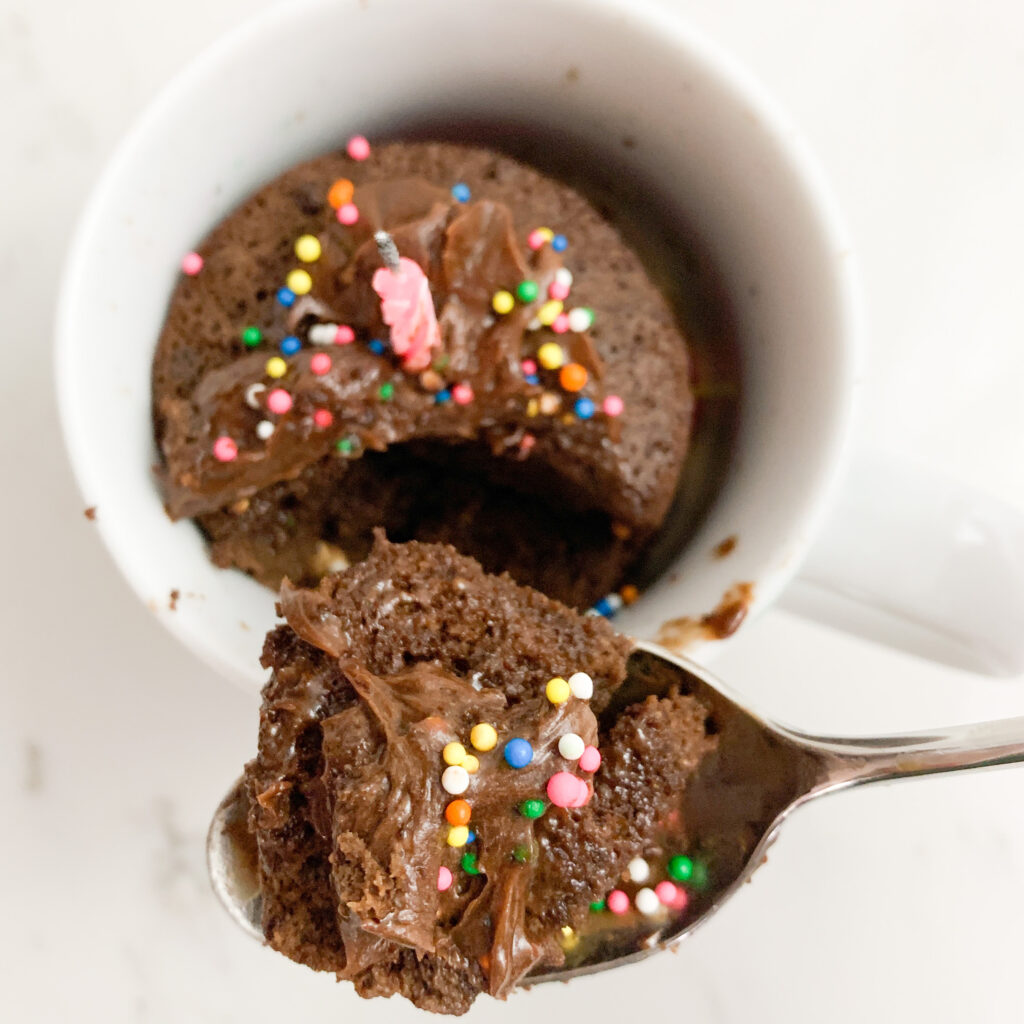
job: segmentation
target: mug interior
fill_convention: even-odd
[[[857,298],[850,252],[824,188],[798,137],[748,77],[681,22],[626,0],[523,0],[511,7],[447,0],[444,47],[422,45],[438,32],[438,10],[431,4],[313,0],[278,8],[237,30],[184,71],[154,103],[123,144],[92,195],[68,258],[58,317],[57,383],[66,438],[85,499],[98,507],[97,526],[124,574],[166,625],[216,669],[254,690],[264,681],[258,661],[263,635],[275,620],[273,594],[240,573],[214,569],[195,526],[168,521],[150,468],[156,460],[150,425],[149,374],[152,354],[181,259],[214,224],[257,187],[298,161],[338,147],[355,131],[375,139],[428,125],[532,125],[558,159],[578,146],[656,194],[714,265],[728,293],[742,359],[742,410],[733,452],[712,508],[673,565],[635,605],[623,610],[616,625],[642,639],[652,638],[667,618],[707,613],[738,580],[754,583],[754,610],[771,600],[794,571],[812,536],[839,467],[853,399]],[[735,535],[736,550],[724,560],[712,557],[716,544]],[[111,294],[109,268],[117,265],[118,291]],[[117,359],[96,359],[98,351],[117,352]]]

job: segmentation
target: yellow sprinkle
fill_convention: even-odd
[[[449,829],[447,840],[447,844],[452,847],[461,847],[467,844],[469,832],[468,827],[464,826],[454,826]]]
[[[491,750],[496,746],[497,740],[497,733],[494,727],[488,723],[478,723],[471,728],[470,737],[471,744],[476,750],[485,752]]]
[[[286,282],[287,287],[297,296],[306,294],[312,289],[312,279],[308,272],[302,269],[294,269],[287,275]]]
[[[539,406],[541,413],[548,415],[553,415],[558,411],[561,406],[561,398],[556,394],[552,392],[546,392],[540,397]]]
[[[567,681],[561,677],[554,677],[547,682],[545,692],[548,700],[554,704],[561,704],[568,700],[571,694],[571,690]]]
[[[450,742],[443,747],[442,756],[445,763],[449,765],[460,765],[467,755],[467,752],[462,744],[457,742]]]
[[[537,229],[537,234],[543,237],[547,243],[549,242],[554,238],[554,234],[553,230],[547,227],[541,227]]]
[[[579,943],[579,937],[575,931],[569,925],[561,927],[561,933],[560,944],[564,950],[568,951],[574,949]]]
[[[469,774],[475,774],[479,769],[480,763],[477,757],[471,754],[467,754],[462,760],[461,765]]]
[[[283,377],[287,373],[288,367],[286,362],[283,358],[275,356],[267,360],[265,367],[265,371],[267,375],[275,379]]]
[[[532,418],[537,416],[539,411],[539,403],[536,398],[532,398],[528,401],[526,410],[527,416]]]
[[[511,312],[515,305],[515,300],[513,296],[510,292],[503,290],[496,291],[492,298],[492,308],[499,314],[503,315]]]
[[[320,258],[321,254],[321,245],[318,239],[312,235],[306,234],[298,238],[295,243],[295,253],[299,260],[308,263],[314,262]]]
[[[572,425],[576,422],[577,418],[571,413],[565,413],[562,417],[562,423],[565,425]]]
[[[537,354],[537,360],[543,368],[551,370],[560,368],[565,363],[565,355],[560,345],[554,342],[547,342],[539,347]]]
[[[537,313],[537,317],[543,325],[548,326],[552,325],[556,319],[563,310],[563,302],[560,300],[549,300],[542,305]]]

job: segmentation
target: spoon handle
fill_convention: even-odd
[[[807,796],[814,796],[855,785],[958,770],[1003,765],[1024,761],[1024,716],[902,736],[850,739],[813,736],[792,732],[790,738],[820,759],[822,770]]]

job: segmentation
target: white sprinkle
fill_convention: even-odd
[[[251,408],[257,409],[261,408],[258,396],[262,394],[266,389],[264,384],[260,383],[254,383],[247,388],[245,392],[245,402]]]
[[[558,742],[558,750],[561,756],[566,759],[572,761],[578,760],[582,755],[586,746],[584,741],[578,734],[572,733],[567,733],[560,738]]]
[[[593,696],[593,680],[586,672],[577,672],[569,677],[568,682],[571,693],[579,699],[588,700]]]
[[[612,612],[617,612],[623,607],[623,599],[618,593],[610,592],[604,599],[606,603]]]
[[[324,345],[333,343],[335,339],[338,325],[334,324],[325,323],[311,326],[308,332],[308,339],[311,343]]]
[[[274,424],[270,421],[266,420],[262,420],[257,424],[256,431],[258,437],[262,440],[268,440],[274,432],[275,428]]]
[[[570,330],[576,333],[581,333],[587,330],[592,326],[594,317],[591,311],[584,307],[575,307],[568,313],[568,325]]]
[[[641,857],[637,857],[630,861],[627,867],[627,872],[631,881],[638,883],[646,882],[650,875],[650,868],[647,861]],[[651,891],[653,896],[655,894]]]
[[[555,272],[555,281],[560,284],[571,287],[573,283],[573,276],[571,272],[568,268],[562,267]]]
[[[644,887],[637,891],[635,898],[635,904],[638,911],[647,916],[653,916],[661,912],[662,906],[655,892],[650,887]]]
[[[538,317],[534,317],[528,322],[527,326],[527,330],[531,331],[535,331],[539,330],[542,326],[541,322]]]
[[[453,765],[446,768],[441,777],[442,786],[446,792],[455,795],[461,794],[465,792],[469,786],[470,778],[466,769],[458,765]]]
[[[483,317],[482,324],[484,328],[488,328],[494,325],[496,321],[495,317],[489,314],[488,314]]]

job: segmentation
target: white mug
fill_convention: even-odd
[[[97,527],[126,577],[167,627],[216,669],[255,691],[265,678],[258,661],[263,636],[275,620],[274,594],[240,573],[213,568],[194,524],[169,522],[155,482],[148,388],[151,357],[182,256],[243,198],[293,163],[340,146],[356,131],[372,138],[427,120],[530,121],[552,133],[568,131],[607,151],[630,139],[629,164],[687,219],[727,285],[736,317],[743,360],[743,398],[739,435],[726,482],[706,520],[675,563],[615,624],[638,638],[656,638],[667,621],[707,613],[737,581],[753,583],[751,615],[777,598],[803,562],[831,504],[839,510],[789,594],[793,606],[816,617],[967,667],[1010,673],[1024,669],[1024,532],[1020,516],[990,500],[873,457],[860,457],[840,497],[858,378],[860,307],[852,250],[824,184],[798,133],[747,73],[679,18],[634,0],[521,0],[509,5],[450,0],[441,5],[408,0],[307,0],[283,5],[241,27],[194,62],[154,102],[119,148],[88,203],[67,260],[58,313],[58,385],[65,436],[86,503],[98,506]],[[715,546],[730,536],[738,540],[729,557],[713,557]],[[719,643],[688,652],[707,658]]]

